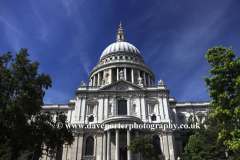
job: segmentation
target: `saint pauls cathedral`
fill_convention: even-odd
[[[190,102],[192,101],[178,102],[173,97],[169,97],[170,91],[161,79],[154,86],[155,78],[154,73],[145,63],[139,50],[133,45],[125,41],[125,34],[120,21],[120,25],[116,37],[116,42],[111,44],[103,51],[97,64],[92,70],[88,78],[89,86],[83,81],[75,92],[76,97],[71,99],[67,104],[43,104],[42,111],[49,111],[53,113],[58,112],[62,112],[66,114],[68,122],[72,125],[106,125],[133,124],[141,126],[145,126],[175,124],[179,126],[182,124],[187,124],[188,116],[193,115],[200,121],[204,120],[204,116],[208,111],[209,101]],[[127,150],[127,147],[136,136],[144,136],[148,133],[153,139],[153,146],[157,149],[160,160],[173,160],[182,159],[183,149],[187,142],[186,131],[178,127],[165,129],[160,127],[153,130],[146,128],[130,128],[129,126],[124,128],[116,128],[112,127],[104,128],[75,128],[74,131],[75,140],[72,145],[65,145],[60,149],[56,155],[56,160],[142,160],[141,153],[133,154],[131,150]],[[51,158],[43,156],[42,160],[50,160]],[[158,79],[161,77],[155,77]],[[55,114],[55,120],[57,115]]]

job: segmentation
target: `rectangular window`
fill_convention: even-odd
[[[119,100],[118,103],[118,115],[127,115],[127,100]]]

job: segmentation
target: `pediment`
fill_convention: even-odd
[[[194,115],[200,116],[204,116],[205,114],[203,112],[199,111]]]
[[[121,91],[136,90],[144,90],[146,89],[142,87],[127,81],[123,80],[119,80],[119,81],[113,83],[105,86],[99,89],[100,90],[112,90]]]

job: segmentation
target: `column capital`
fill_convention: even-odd
[[[138,98],[142,96],[138,94],[135,96],[138,97]]]
[[[98,98],[103,98],[105,96],[103,95],[98,95]]]
[[[104,132],[99,130],[96,132],[96,136],[100,137],[101,136],[105,133]]]

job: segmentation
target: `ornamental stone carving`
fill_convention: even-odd
[[[138,84],[143,84],[142,79],[140,76],[138,79]]]
[[[101,81],[101,85],[104,86],[105,84],[105,79],[102,79]]]
[[[116,89],[119,90],[127,90],[128,88],[128,86],[124,84],[120,84],[116,86]]]
[[[120,79],[124,79],[124,72],[121,70],[119,73]]]
[[[81,82],[81,86],[86,86],[86,82],[84,80]]]
[[[158,81],[158,85],[163,85],[163,82],[160,78],[160,81]]]
[[[99,130],[96,132],[96,136],[98,136],[98,137],[103,135],[104,132]]]

